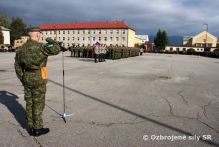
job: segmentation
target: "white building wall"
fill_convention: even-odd
[[[47,42],[44,40],[48,37],[52,37],[50,38],[55,39],[57,38],[57,41],[63,42],[65,46],[65,47],[69,47],[73,44],[82,46],[83,45],[88,46],[86,45],[91,45],[91,46],[97,42],[98,42],[102,44],[106,44],[107,46],[111,45],[128,46],[128,40],[127,36],[128,30],[126,29],[89,29],[84,30],[82,29],[80,30],[44,30],[42,31],[44,36],[41,42]]]
[[[176,46],[166,46],[165,49],[165,51],[174,52],[178,52],[176,51],[180,52],[187,51],[187,50],[192,48],[197,52],[204,52],[204,48],[200,47],[190,47]]]
[[[3,29],[2,34],[3,32],[4,41],[4,45],[10,45],[10,31],[4,31]]]

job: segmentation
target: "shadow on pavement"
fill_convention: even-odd
[[[81,58],[77,60],[79,61],[90,62],[95,63],[94,60],[94,58]]]
[[[103,100],[100,99],[89,95],[85,93],[79,91],[66,86],[65,87],[65,88],[71,91],[84,96],[86,98],[88,98],[98,102],[114,108],[129,114],[135,116],[136,116],[144,120],[151,122],[155,124],[169,129],[182,134],[185,135],[190,136],[194,136],[194,134],[183,130],[179,128],[174,127],[168,124],[163,123],[159,121],[155,120],[145,116],[129,110],[121,107],[114,104],[112,104]],[[204,140],[201,136],[200,140],[201,142],[214,146],[219,146],[219,143],[214,142],[209,140]],[[62,84],[59,83],[51,80],[49,79],[48,81],[62,87]]]
[[[27,130],[26,122],[25,117],[26,119],[26,112],[22,105],[17,101],[18,97],[18,96],[14,94],[7,91],[3,91],[5,90],[1,91],[0,92],[0,103],[6,106],[11,113],[20,125],[23,128]]]

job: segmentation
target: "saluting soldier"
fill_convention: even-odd
[[[39,43],[40,38],[41,40],[42,35],[39,28],[36,27],[29,30],[28,34],[30,39],[16,51],[15,62],[15,68],[16,74],[19,79],[24,87],[24,98],[26,102],[26,116],[28,128],[28,133],[33,136],[39,136],[45,134],[49,132],[49,128],[44,128],[43,123],[42,114],[44,109],[45,103],[46,86],[47,80],[48,70],[46,66],[47,64],[47,60],[48,56],[52,55],[56,55],[60,52],[61,48],[60,48],[59,44],[51,39],[47,39],[48,43],[46,44]]]

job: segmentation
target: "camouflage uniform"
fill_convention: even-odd
[[[15,69],[17,76],[20,80],[22,84],[24,87],[25,99],[26,103],[27,123],[30,128],[39,129],[43,127],[42,113],[45,105],[45,99],[46,87],[47,79],[43,79],[41,74],[41,69],[42,67],[46,67],[47,61],[48,56],[52,55],[56,55],[60,52],[60,48],[58,44],[57,43],[49,44],[43,44],[29,39],[27,42],[16,51],[15,64]]]

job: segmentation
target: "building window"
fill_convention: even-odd
[[[88,30],[88,34],[90,34],[90,30]]]
[[[70,39],[70,37],[68,37],[68,42]]]
[[[113,30],[110,30],[110,34],[113,34]]]
[[[110,37],[110,41],[113,41],[113,37]]]
[[[70,34],[70,31],[68,29],[68,34]]]
[[[93,34],[95,34],[95,30],[93,30]]]
[[[65,34],[65,31],[63,31],[63,34]]]
[[[78,42],[80,39],[80,37],[78,37]]]
[[[125,41],[125,37],[122,37],[122,41]]]
[[[201,47],[203,45],[201,43],[197,43],[196,45],[197,47]]]
[[[123,34],[125,34],[125,30],[123,30]]]
[[[90,37],[88,37],[89,42],[90,41]]]
[[[59,33],[60,35],[60,30]]]
[[[63,42],[65,39],[65,37],[63,37]]]
[[[95,37],[93,37],[93,41],[95,41]]]
[[[73,29],[73,34],[75,34],[75,31]]]
[[[85,30],[83,30],[83,34],[85,34]]]
[[[83,37],[83,42],[85,39],[85,37]]]
[[[119,41],[119,37],[116,37],[116,41]]]
[[[99,37],[99,41],[101,41],[101,37]]]
[[[107,30],[104,30],[104,34],[107,34]]]
[[[73,42],[74,41],[74,37],[72,37]]]
[[[104,41],[107,41],[107,37],[104,37]]]
[[[78,34],[80,34],[80,31],[78,29]]]
[[[119,30],[117,30],[117,34],[119,34]]]
[[[101,30],[99,30],[99,34],[101,34]]]

